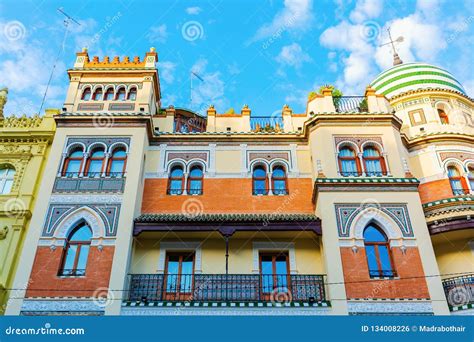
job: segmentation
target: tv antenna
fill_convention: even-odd
[[[52,68],[51,72],[42,100],[38,115],[41,114],[41,111],[44,105],[49,87],[51,83],[58,61],[65,49],[65,45],[67,37],[69,30],[69,25],[72,23],[77,24],[75,25],[81,26],[81,24],[75,19],[69,15],[64,11],[62,7],[61,7],[57,9],[58,11],[59,12],[65,16],[64,22],[65,30],[62,43],[60,47],[59,51]]]
[[[402,36],[400,36],[394,40],[392,38],[391,33],[391,29],[389,26],[387,29],[390,41],[386,43],[380,45],[380,47],[387,45],[391,45],[393,53],[393,59],[394,57],[393,63],[394,67],[396,65],[402,64],[403,62],[400,58],[397,52],[395,47],[395,43],[400,43],[404,41],[404,37]]]
[[[202,82],[205,82],[203,78],[194,71],[192,69],[190,72],[190,107],[192,107],[193,97],[192,99],[193,91],[193,76],[195,77]]]

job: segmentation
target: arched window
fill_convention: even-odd
[[[89,87],[85,89],[82,94],[81,100],[85,101],[89,101],[91,98],[91,90]]]
[[[465,193],[467,188],[464,183],[464,180],[459,170],[456,166],[450,165],[447,169],[448,175],[452,190],[454,195],[461,195]]]
[[[64,161],[63,172],[62,171],[63,176],[75,176],[77,177],[81,171],[84,155],[82,148],[78,148],[71,151],[71,152]]]
[[[100,88],[100,87],[96,89],[94,93],[93,98],[94,101],[98,101],[102,100],[102,97],[103,93],[102,88]]]
[[[105,157],[105,153],[103,148],[98,148],[94,150],[93,150],[87,162],[87,165],[85,175],[89,176],[90,177],[100,177],[103,171]]]
[[[252,177],[253,175],[253,195],[266,195],[268,194],[267,179],[267,173],[265,167],[261,165],[258,165],[254,167]]]
[[[137,89],[134,87],[132,87],[129,91],[128,96],[128,100],[135,101],[136,99],[137,93]]]
[[[339,162],[339,166],[341,175],[345,177],[350,176],[358,176],[361,174],[360,169],[360,165],[359,161],[355,152],[351,147],[345,146],[340,149],[338,157]]]
[[[394,269],[388,240],[384,233],[374,225],[370,224],[365,228],[363,236],[364,236],[364,243],[370,277],[394,277],[395,273]]]
[[[114,97],[114,89],[110,87],[109,87],[105,93],[104,98],[105,101],[112,101]]]
[[[125,89],[126,88],[122,87],[117,91],[116,100],[125,100],[125,96],[126,94]]]
[[[116,149],[115,149],[110,158],[108,167],[107,174],[108,175],[112,177],[121,177],[125,173],[125,169],[127,157],[127,155],[124,148],[118,148]]]
[[[4,195],[10,193],[13,185],[14,180],[15,170],[13,167],[9,166],[4,166],[0,167],[0,194]]]
[[[384,159],[380,154],[379,150],[371,146],[366,146],[363,151],[363,157],[365,169],[366,176],[381,176],[386,174],[386,169]]]
[[[474,192],[474,164],[473,166],[469,165],[468,168],[468,179],[471,190],[471,193]]]
[[[287,179],[286,173],[284,167],[280,165],[277,165],[273,167],[272,176],[272,188],[273,194],[278,195],[284,195],[288,194]]]
[[[174,166],[171,170],[169,178],[168,187],[168,194],[173,195],[180,195],[183,193],[184,179],[184,172],[182,166]]]
[[[442,124],[449,124],[449,120],[448,116],[443,109],[437,109],[440,120]]]
[[[75,229],[73,229],[68,238],[63,257],[62,266],[59,275],[62,276],[84,276],[86,270],[88,255],[92,237],[92,232],[89,226],[85,222],[81,222]]]
[[[188,194],[193,195],[201,195],[203,191],[203,172],[201,166],[193,166],[190,171],[189,173],[188,180]]]

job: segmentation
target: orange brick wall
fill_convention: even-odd
[[[90,297],[94,295],[104,295],[103,291],[97,293],[96,290],[100,288],[108,288],[114,252],[114,247],[109,246],[103,247],[103,251],[99,251],[97,247],[91,246],[89,253],[85,277],[58,277],[57,275],[62,261],[63,249],[59,248],[53,251],[48,247],[40,246],[37,250],[28,288],[25,297]]]
[[[347,298],[429,298],[429,294],[421,261],[417,247],[408,247],[404,255],[398,247],[391,248],[395,270],[401,279],[381,280],[374,280],[369,277],[368,267],[364,248],[359,248],[358,252],[354,253],[350,247],[341,247],[341,253]]]
[[[204,213],[273,213],[276,211],[283,213],[314,213],[312,201],[312,181],[309,177],[300,179],[288,179],[289,195],[283,196],[252,196],[252,179],[205,179],[203,186],[203,195],[197,196],[173,196],[166,193],[168,183],[167,179],[146,179],[142,207],[142,213],[176,213],[181,212],[183,203],[190,198],[201,201]]]
[[[448,179],[443,179],[439,180],[426,183],[420,184],[419,189],[420,198],[422,203],[426,203],[442,199],[449,198],[454,196],[451,187],[450,183]]]

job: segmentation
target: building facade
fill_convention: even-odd
[[[7,100],[7,89],[2,89],[0,93],[0,314],[4,313],[8,299],[16,295],[13,283],[15,274],[18,268],[19,257],[30,225],[33,209],[38,200],[38,193],[42,177],[46,171],[45,169],[55,131],[55,122],[53,116],[57,111],[47,110],[45,116],[41,117],[12,116],[4,117],[3,108]]]
[[[381,74],[361,96],[333,97],[330,87],[310,96],[305,113],[295,113],[286,104],[278,117],[255,116],[246,104],[239,113],[220,114],[211,104],[205,117],[184,108],[162,106],[156,54],[153,48],[143,58],[90,59],[87,50],[78,53],[74,67],[69,70],[70,84],[62,112],[55,116],[57,130],[47,168],[51,170],[44,178],[35,209],[14,286],[22,290],[9,303],[6,314],[39,315],[64,314],[91,315],[208,315],[447,314],[472,314],[473,274],[473,243],[474,141],[473,102],[449,73],[426,64],[401,64]]]

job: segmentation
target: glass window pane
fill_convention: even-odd
[[[182,186],[182,181],[180,180],[172,180],[170,184],[170,190],[176,191],[181,190]]]
[[[197,168],[192,168],[192,169],[189,175],[191,177],[199,178],[202,177],[202,172],[201,168],[195,167]]]
[[[192,284],[193,264],[193,260],[188,260],[190,261],[183,261],[182,264],[182,271],[180,288],[181,292],[191,292]]]
[[[377,259],[376,257],[375,250],[375,246],[369,245],[365,247],[365,251],[366,251],[368,265],[369,271],[370,274],[377,275],[378,269]]]
[[[379,153],[377,149],[370,147],[368,147],[364,149],[363,154],[364,157],[379,157]]]
[[[273,177],[281,178],[285,177],[285,172],[283,168],[279,167],[275,167],[273,171]]]
[[[378,249],[381,266],[385,276],[391,276],[393,275],[391,271],[392,270],[392,266],[390,260],[389,252],[387,248],[387,246],[378,246]]]
[[[380,165],[380,160],[376,159],[378,160],[365,160],[366,171],[368,175],[374,175],[374,174],[378,175],[382,173],[381,164]]]
[[[69,237],[69,241],[87,241],[91,240],[92,236],[92,232],[90,228],[86,225],[83,225],[82,227],[74,231],[74,232],[70,238]]]
[[[9,179],[5,180],[3,188],[1,192],[3,194],[9,194],[11,191],[13,185],[13,181],[12,179]]]
[[[357,173],[357,168],[355,160],[341,160],[341,164],[342,170],[341,170],[343,175],[351,175]]]
[[[122,160],[113,160],[110,168],[110,172],[113,173],[119,173],[123,172],[124,168],[124,166],[125,162]]]
[[[92,153],[91,158],[103,158],[105,155],[104,151],[102,150],[97,150]]]
[[[69,245],[66,256],[63,268],[65,269],[63,270],[72,270],[74,266],[74,263],[78,245]]]
[[[451,177],[459,177],[460,175],[460,174],[457,168],[451,166],[449,167],[448,168],[448,176]]]
[[[348,148],[342,148],[340,151],[339,155],[342,157],[355,157],[355,154],[353,150]]]
[[[68,163],[66,172],[71,173],[77,173],[80,171],[81,161],[79,160],[70,160]]]
[[[6,174],[8,170],[7,168],[2,168],[4,169],[0,169],[0,178],[6,177]]]
[[[122,158],[126,157],[126,152],[123,150],[117,150],[113,153],[113,157],[116,158]]]
[[[82,245],[79,252],[80,253],[78,259],[78,261],[76,269],[79,270],[85,270],[86,268],[89,250],[90,245]]]
[[[266,173],[265,169],[264,169],[261,167],[257,167],[254,169],[253,176],[257,178],[261,178],[266,177]]]
[[[272,183],[274,183],[274,189],[277,190],[284,190],[286,186],[285,181],[283,180],[276,180]]]
[[[171,172],[171,177],[174,178],[182,177],[183,175],[183,169],[180,167],[175,167],[177,168],[173,168]]]
[[[103,170],[102,169],[103,160],[91,160],[89,167],[88,173],[99,173]]]
[[[265,187],[266,189],[266,182],[263,180],[254,180],[254,193],[257,194],[265,194],[266,192]]]
[[[76,158],[82,158],[83,156],[83,152],[81,151],[75,151],[69,155],[71,156],[69,157]]]
[[[386,242],[387,240],[386,238],[380,230],[372,226],[368,226],[364,231],[364,240],[368,242]]]

